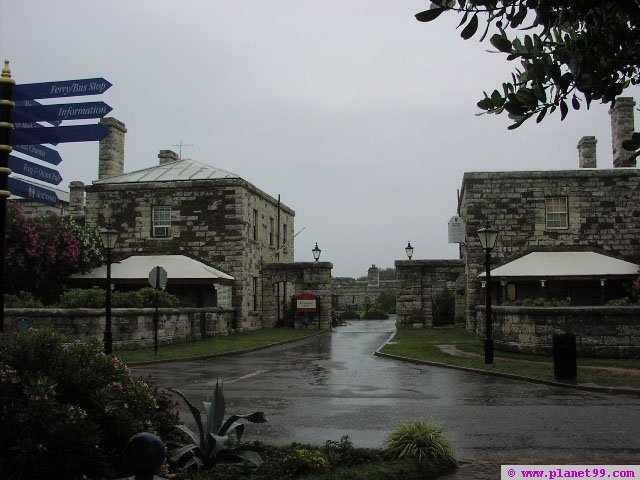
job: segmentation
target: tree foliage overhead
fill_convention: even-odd
[[[485,113],[501,114],[506,111],[514,122],[509,128],[517,128],[525,121],[533,117],[539,122],[558,109],[563,120],[571,108],[578,110],[584,104],[588,109],[592,101],[613,105],[616,99],[628,86],[640,84],[640,0],[431,0],[430,9],[416,15],[417,21],[430,22],[445,12],[454,12],[461,16],[460,26],[462,39],[469,39],[478,34],[481,41],[487,39],[497,51],[506,54],[508,60],[518,62],[510,79],[478,102],[478,107]],[[636,141],[640,147],[640,137]]]

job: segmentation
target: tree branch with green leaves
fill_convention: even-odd
[[[584,105],[588,108],[594,100],[613,106],[617,97],[630,86],[640,84],[640,0],[431,0],[430,9],[417,14],[416,19],[422,22],[431,22],[447,11],[462,16],[459,26],[463,40],[470,39],[481,31],[480,42],[488,38],[497,53],[507,54],[507,60],[518,62],[509,80],[483,97],[478,103],[481,113],[500,114],[506,112],[514,122],[507,128],[514,129],[533,117],[538,123],[558,110],[563,121],[571,109],[578,110]],[[624,148],[633,150],[640,148],[640,134],[634,134]]]

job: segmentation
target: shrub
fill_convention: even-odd
[[[564,299],[558,299],[554,298],[550,299],[539,298],[533,299],[524,299],[522,302],[522,306],[529,306],[552,307],[560,307],[571,306],[571,299],[572,298],[568,297]]]
[[[388,319],[389,317],[387,313],[383,310],[373,308],[365,312],[364,313],[361,318],[365,320],[367,320]]]
[[[5,295],[5,308],[44,308],[42,302],[34,297],[34,295],[29,292],[24,291],[20,291],[18,294],[14,295],[9,294]]]
[[[0,478],[30,479],[35,478],[112,478],[128,473],[121,460],[124,448],[131,435],[144,431],[152,432],[166,439],[174,438],[174,426],[178,419],[168,394],[160,392],[147,381],[133,378],[124,364],[115,357],[107,356],[101,352],[101,345],[96,341],[85,343],[78,341],[69,343],[65,337],[47,328],[0,338],[0,462]]]
[[[99,287],[93,287],[90,289],[72,289],[65,292],[56,305],[59,308],[104,308],[106,299],[106,295],[104,289]],[[148,287],[135,291],[130,291],[126,292],[116,291],[112,292],[112,306],[115,308],[134,308],[153,307],[155,300],[155,289]],[[180,305],[179,299],[175,296],[164,291],[158,291],[158,306],[162,308],[172,308]]]
[[[384,461],[384,457],[379,449],[355,448],[352,443],[349,435],[345,435],[338,441],[326,441],[322,450],[332,467],[345,466],[354,466]]]
[[[94,287],[90,289],[71,289],[64,292],[55,306],[59,308],[104,308],[105,304],[105,292],[103,288],[98,287]]]
[[[358,312],[354,309],[347,309],[347,310],[341,313],[340,312],[339,319],[342,320],[352,320],[359,319]]]
[[[455,298],[454,293],[445,287],[441,292],[435,294],[432,301],[433,315],[433,325],[451,325],[455,323]]]
[[[285,470],[291,473],[294,478],[298,475],[304,474],[319,473],[325,472],[329,470],[329,462],[322,452],[314,449],[302,448],[298,448],[289,455],[284,458],[283,461]]]
[[[607,307],[608,306],[629,306],[634,305],[632,302],[628,297],[624,297],[624,298],[613,299],[606,302]]]
[[[450,443],[443,433],[441,428],[431,423],[420,420],[416,420],[403,423],[390,433],[385,442],[383,449],[388,458],[394,460],[409,458],[434,467],[442,473],[454,470],[457,466],[457,462],[454,456]]]

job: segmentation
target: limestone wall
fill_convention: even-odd
[[[66,335],[71,339],[86,340],[91,337],[103,338],[105,326],[104,309],[5,309],[5,332],[9,334],[29,328],[49,327]],[[214,308],[183,308],[179,309],[159,308],[158,343],[162,345],[188,342],[231,333],[234,311],[230,309]],[[153,308],[135,309],[114,308],[112,314],[113,350],[132,349],[154,345]]]
[[[464,325],[464,289],[461,280],[464,273],[464,266],[462,260],[404,260],[395,262],[397,282],[398,286],[396,303],[397,321],[399,325],[418,327],[433,327],[433,317],[432,302],[434,295],[440,292],[446,288],[455,294],[456,302],[455,325]]]
[[[553,335],[557,333],[571,333],[576,335],[576,346],[578,356],[616,358],[640,358],[640,307],[509,307],[493,306],[492,313],[495,346],[499,350],[548,355],[552,353]],[[485,316],[484,307],[477,307],[477,333],[483,337]]]

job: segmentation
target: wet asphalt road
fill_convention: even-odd
[[[525,461],[539,459],[602,463],[614,461],[629,463],[640,463],[640,398],[584,392],[495,378],[447,369],[409,364],[372,356],[396,329],[393,321],[354,322],[312,339],[243,355],[188,362],[158,364],[132,368],[136,375],[149,376],[159,385],[176,388],[187,394],[198,407],[211,391],[217,379],[223,380],[228,414],[264,410],[269,420],[267,424],[246,426],[245,438],[280,444],[295,442],[321,444],[348,434],[356,446],[369,447],[381,446],[386,435],[403,420],[417,418],[431,419],[442,426],[452,441],[458,458],[466,459]],[[189,414],[182,408],[181,417],[189,423]]]

